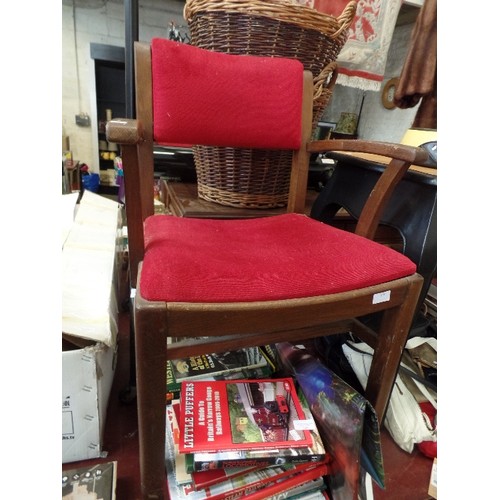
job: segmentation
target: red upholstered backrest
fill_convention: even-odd
[[[272,149],[296,149],[300,148],[303,74],[303,65],[297,60],[217,53],[189,45],[157,38],[152,40],[153,115],[155,141],[159,143],[182,144]]]

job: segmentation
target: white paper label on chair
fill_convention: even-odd
[[[372,303],[375,304],[390,301],[390,297],[391,291],[389,290],[387,291],[381,292],[373,295],[373,298]]]

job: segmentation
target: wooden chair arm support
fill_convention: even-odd
[[[314,153],[333,151],[339,152],[344,151],[362,153],[367,153],[389,157],[391,160],[375,185],[368,198],[361,213],[355,229],[355,233],[370,239],[374,239],[379,222],[396,186],[412,164],[422,165],[428,160],[428,153],[422,148],[392,143],[357,140],[325,140],[309,142],[308,151]]]
[[[138,120],[126,118],[115,118],[106,123],[106,136],[108,141],[114,143],[130,145],[136,145],[144,140],[144,133],[142,125]]]
[[[313,153],[318,153],[332,151],[340,152],[343,151],[374,154],[384,156],[417,165],[424,165],[428,158],[428,154],[423,148],[393,143],[363,140],[334,140],[329,140],[313,141],[308,143],[307,148],[308,152]]]

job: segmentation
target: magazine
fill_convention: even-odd
[[[251,450],[281,448],[296,448],[312,446],[313,440],[310,429],[314,426],[305,416],[298,398],[293,379],[289,378],[275,379],[201,381],[183,382],[181,389],[180,417],[179,422],[180,432],[179,453]]]
[[[83,500],[87,499],[92,500],[98,499],[103,500],[116,500],[117,461],[103,463],[64,470],[62,472],[62,500],[77,498]]]
[[[384,473],[381,449],[379,423],[374,409],[366,399],[325,366],[321,362],[315,355],[303,346],[283,342],[275,344],[287,374],[294,376],[305,395],[327,448],[334,458],[336,466],[330,475],[331,493],[338,496],[357,498],[359,493],[363,499],[363,490],[360,486],[363,477],[362,470],[366,471],[380,487],[384,489]]]

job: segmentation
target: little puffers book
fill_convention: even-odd
[[[225,450],[239,450],[296,447],[311,447],[313,440],[310,430],[312,425],[303,412],[292,378],[274,379],[201,381],[183,382],[181,389],[180,416],[180,438],[179,453],[210,452]]]
[[[313,438],[313,444],[309,447],[292,447],[265,449],[256,450],[220,451],[214,453],[206,452],[189,453],[185,454],[186,470],[189,473],[217,468],[232,468],[245,466],[280,465],[287,463],[292,463],[319,462],[325,459],[326,455],[326,451],[314,418],[304,394],[299,385],[295,386],[304,413],[308,424],[308,428]]]

